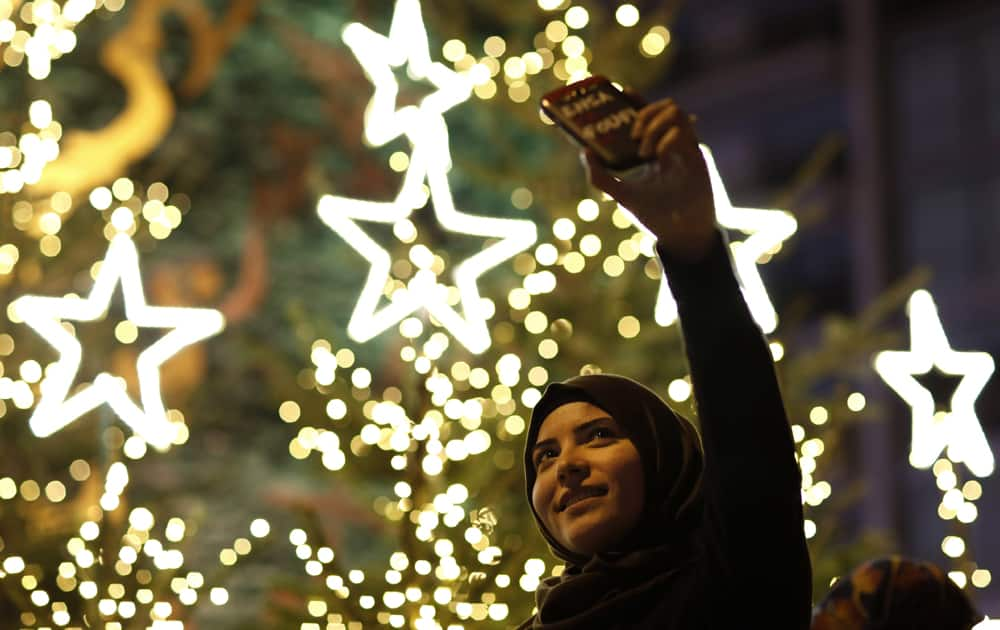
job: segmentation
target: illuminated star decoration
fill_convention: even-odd
[[[343,39],[356,56],[375,88],[365,116],[365,137],[377,147],[405,135],[411,145],[408,168],[395,201],[377,202],[325,195],[317,205],[320,218],[371,264],[367,279],[346,329],[351,339],[366,342],[423,307],[465,347],[476,354],[486,350],[491,342],[486,322],[488,316],[476,283],[482,274],[530,247],[537,239],[537,229],[532,221],[470,215],[456,210],[447,175],[451,167],[447,125],[442,114],[471,96],[471,79],[431,60],[418,0],[398,0],[388,38],[354,22],[344,29]],[[413,211],[425,207],[430,199],[438,223],[447,231],[500,240],[455,266],[453,277],[460,296],[461,314],[449,304],[448,287],[440,283],[430,267],[434,257],[427,249],[415,247],[411,256],[419,269],[407,286],[394,290],[387,305],[379,308],[384,288],[390,280],[391,255],[358,226],[356,220],[391,224],[412,234],[414,230],[409,218]],[[410,78],[428,81],[437,89],[415,105],[396,110],[398,84],[392,70],[406,64]]]
[[[874,367],[880,375],[912,408],[912,430],[910,462],[916,468],[930,468],[945,449],[950,460],[964,463],[971,472],[980,477],[988,476],[994,471],[994,457],[975,411],[975,402],[994,370],[994,361],[989,354],[982,352],[956,352],[950,347],[932,297],[927,291],[919,290],[912,295],[908,304],[911,339],[911,351],[884,351],[875,356]],[[949,412],[936,414],[934,396],[915,379],[914,375],[925,374],[935,367],[945,374],[963,377],[951,398]]]
[[[112,239],[89,296],[85,299],[74,296],[60,297],[22,296],[11,305],[15,313],[59,352],[59,359],[47,368],[45,377],[40,386],[41,398],[29,422],[31,430],[39,437],[50,436],[86,413],[105,403],[138,435],[158,449],[167,449],[176,433],[167,417],[160,391],[159,367],[185,347],[221,331],[225,325],[222,313],[211,309],[149,306],[145,301],[135,245],[126,234],[118,234]],[[126,317],[138,327],[172,329],[140,354],[136,360],[142,408],[129,397],[122,379],[107,373],[100,373],[92,382],[69,396],[81,364],[82,347],[78,339],[61,324],[62,320],[90,322],[101,319],[106,315],[115,287],[121,283]]]
[[[797,230],[797,220],[785,210],[733,207],[711,152],[707,146],[700,145],[710,177],[715,205],[717,221],[722,227],[743,232],[749,235],[744,241],[730,243],[737,276],[740,282],[743,294],[753,318],[766,334],[773,332],[777,326],[777,316],[757,268],[762,257],[772,253]],[[655,321],[662,326],[668,326],[677,321],[677,306],[665,276],[661,280],[654,315]]]

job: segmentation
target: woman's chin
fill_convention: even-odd
[[[608,530],[608,524],[600,520],[593,514],[585,514],[576,518],[563,529],[566,546],[577,553],[589,555],[603,551],[610,547],[614,537]]]

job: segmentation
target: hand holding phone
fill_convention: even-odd
[[[669,98],[644,106],[636,96],[620,91],[604,77],[592,77],[548,94],[542,100],[543,110],[585,150],[588,174],[591,183],[615,199],[657,238],[660,247],[674,256],[692,262],[699,260],[708,252],[717,238],[714,205],[711,183],[691,117]]]
[[[640,156],[638,142],[631,137],[631,131],[639,111],[646,105],[639,96],[621,91],[607,77],[593,76],[545,94],[541,101],[541,109],[580,146],[593,152],[605,168],[624,178],[641,171],[654,160]]]

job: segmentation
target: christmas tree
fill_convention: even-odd
[[[0,291],[6,315],[0,324],[0,616],[14,627],[191,628],[507,627],[531,615],[538,580],[563,569],[549,556],[525,503],[520,459],[527,419],[547,382],[590,371],[626,374],[655,388],[696,421],[675,312],[649,237],[618,204],[588,188],[573,149],[536,106],[542,93],[593,73],[604,74],[651,97],[663,93],[675,59],[671,30],[681,10],[672,3],[638,6],[540,0],[519,9],[481,1],[355,3],[182,0],[0,0]],[[801,332],[814,322],[776,308],[766,288],[767,265],[796,247],[795,231],[810,225],[804,194],[821,179],[837,150],[822,142],[765,208],[746,207],[707,148],[719,221],[731,236],[736,271],[753,314],[770,339],[799,452],[817,595],[858,560],[893,549],[892,531],[845,535],[842,521],[864,491],[846,441],[855,424],[885,416],[860,393],[876,353],[906,345],[894,318],[926,279],[916,272],[855,317],[826,320],[818,337]],[[938,514],[964,528],[973,522],[982,485],[962,478],[957,462],[983,461],[982,440],[977,454],[937,450],[913,465],[932,466],[944,496]],[[979,589],[990,582],[957,530],[945,543],[955,577]]]

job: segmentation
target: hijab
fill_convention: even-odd
[[[815,608],[811,628],[816,630],[968,630],[981,618],[963,591],[936,565],[895,556],[890,556],[865,563],[853,570],[849,576],[836,582],[829,593]]]
[[[698,434],[692,424],[672,410],[656,393],[631,379],[617,375],[590,374],[549,385],[532,412],[526,438],[524,465],[527,498],[537,525],[554,555],[567,563],[562,575],[546,578],[536,591],[538,614],[521,627],[550,630],[587,627],[611,627],[626,614],[682,600],[684,589],[672,584],[668,598],[665,589],[697,556],[697,535],[703,512],[701,485],[704,459]],[[559,543],[545,527],[531,502],[536,473],[531,454],[543,421],[556,408],[572,402],[589,402],[609,414],[635,444],[641,460],[646,490],[642,513],[634,531],[614,549],[588,557],[574,552]]]

